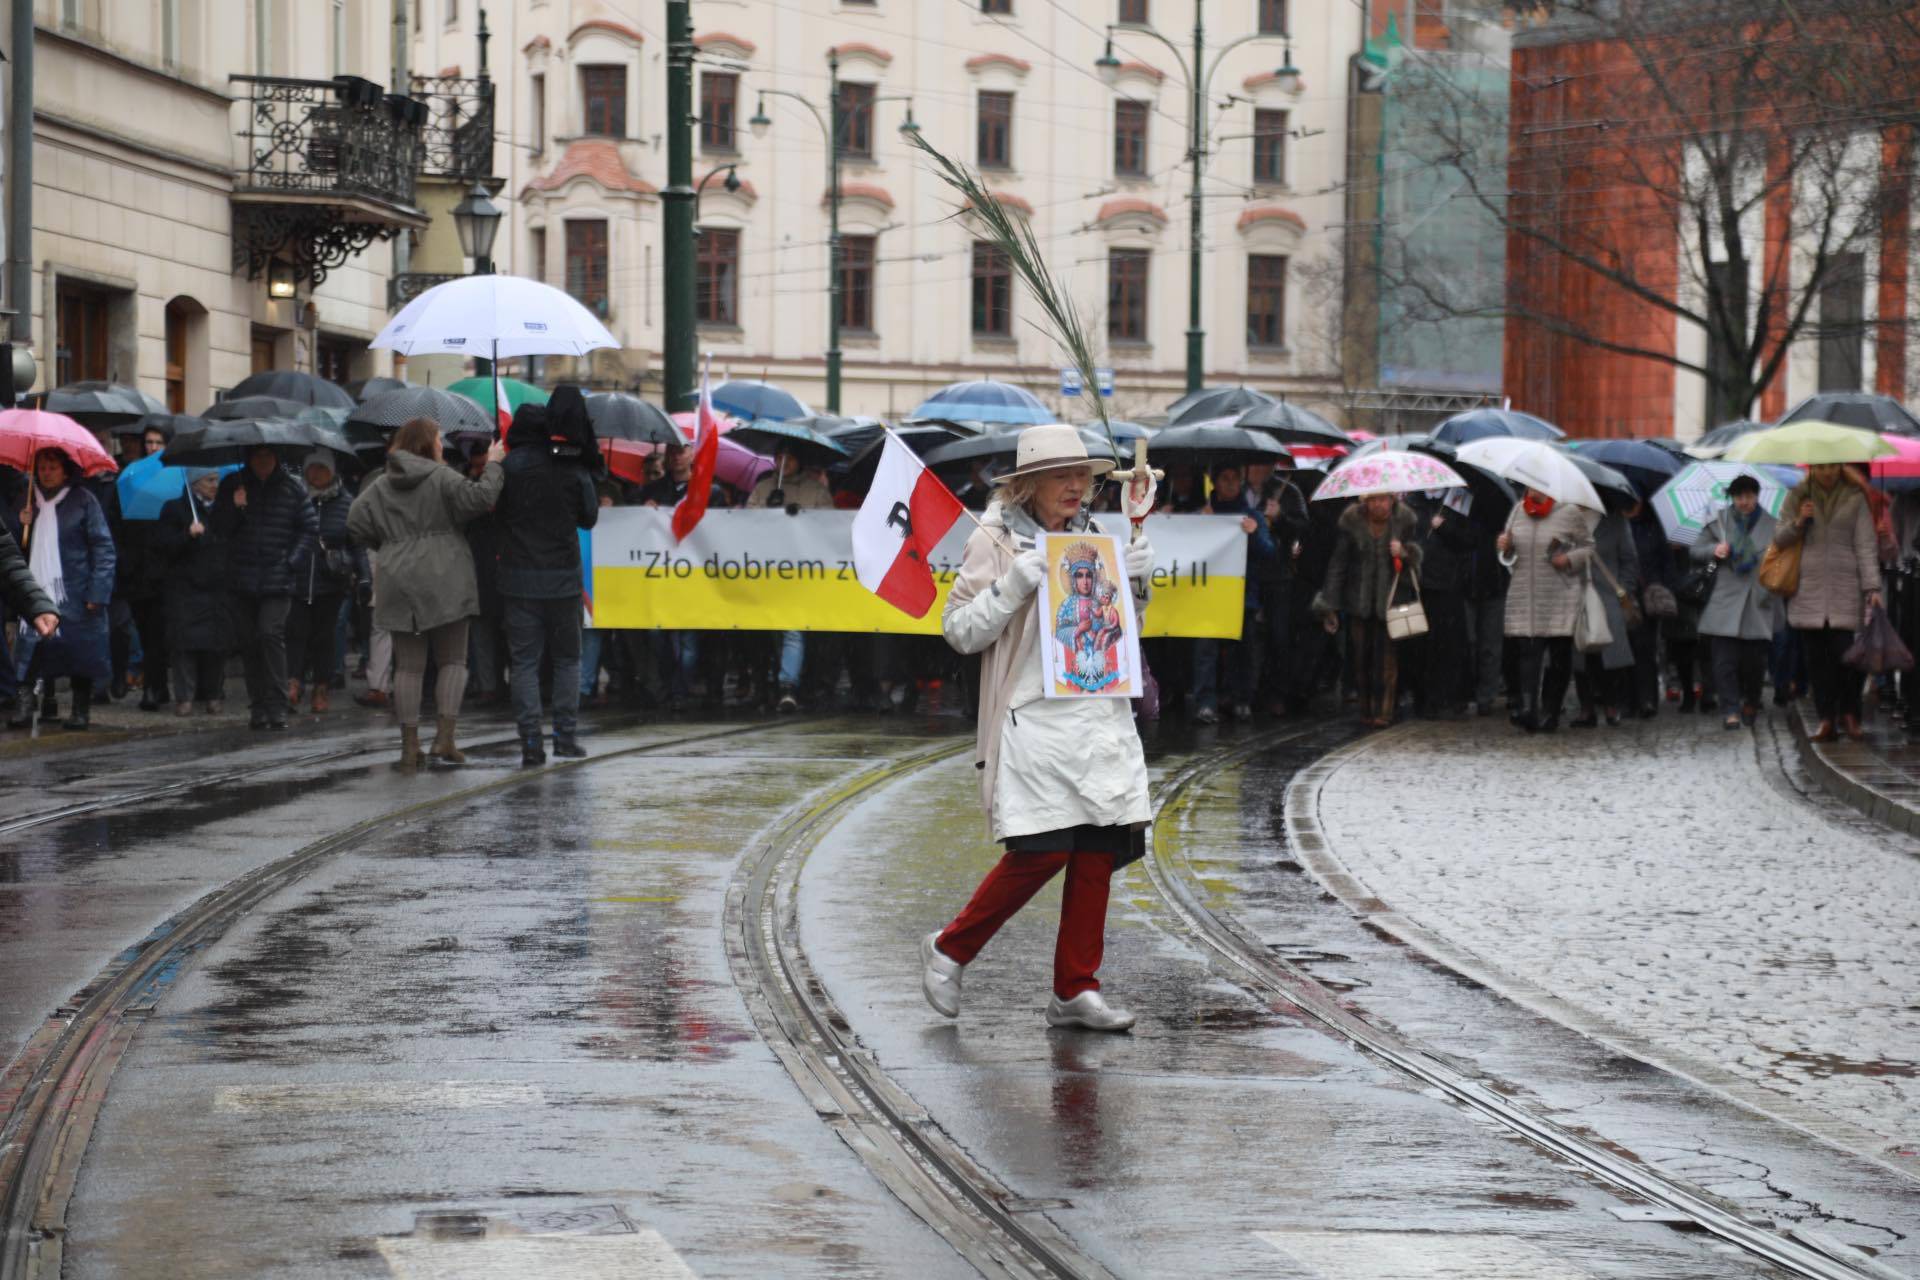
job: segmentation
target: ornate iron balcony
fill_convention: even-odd
[[[411,82],[411,97],[425,104],[426,118],[422,139],[423,155],[420,172],[426,176],[447,178],[464,184],[493,175],[495,86],[489,77],[414,76]]]
[[[396,274],[388,281],[388,309],[395,312],[424,291],[443,283],[463,277],[457,273],[434,273],[412,272]]]
[[[420,167],[425,106],[408,97],[385,94],[378,84],[346,75],[328,82],[256,76],[233,76],[246,94],[245,163],[236,180],[236,190],[301,196],[343,196],[378,201],[410,210],[414,203],[415,180]]]

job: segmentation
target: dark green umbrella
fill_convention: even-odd
[[[770,456],[789,453],[808,466],[828,465],[846,460],[850,454],[841,444],[797,420],[761,419],[731,428],[726,435],[755,452]]]

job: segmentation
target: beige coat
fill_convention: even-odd
[[[1571,637],[1593,551],[1593,533],[1600,519],[1600,514],[1561,501],[1547,516],[1537,520],[1527,515],[1519,503],[1515,503],[1504,531],[1512,538],[1513,566],[1505,613],[1505,635],[1520,637]],[[1556,541],[1560,550],[1566,552],[1571,565],[1564,572],[1550,563]]]
[[[1857,630],[1863,622],[1865,594],[1881,590],[1877,543],[1870,508],[1858,489],[1843,477],[1837,482],[1842,490],[1832,520],[1816,519],[1804,539],[1798,592],[1787,601],[1787,621],[1793,628]],[[1803,540],[1797,513],[1810,491],[1810,480],[1793,489],[1783,504],[1773,543],[1785,549]]]
[[[994,840],[1085,825],[1118,826],[1145,823],[1151,815],[1144,755],[1127,699],[1046,700],[1041,672],[1040,629],[1034,595],[1018,600],[999,584],[1014,560],[1007,547],[1030,548],[1039,529],[1023,508],[1006,512],[995,502],[966,544],[962,564],[943,613],[943,633],[956,652],[982,654],[975,766],[980,772],[982,802]],[[1143,582],[1135,588],[1136,616],[1143,616],[1150,589]],[[1072,527],[1085,528],[1084,515]]]
[[[783,495],[782,506],[796,506],[803,509],[831,509],[834,505],[831,489],[809,471],[801,470],[780,482],[776,471],[769,471],[757,481],[744,505],[749,508],[763,508],[769,505],[769,499],[776,486],[781,488]]]
[[[479,614],[480,606],[473,555],[463,529],[467,523],[490,510],[500,496],[504,478],[501,463],[488,461],[479,481],[470,481],[450,467],[405,451],[389,452],[383,470],[368,481],[348,511],[348,529],[355,543],[377,554],[373,625],[394,633],[417,633]]]

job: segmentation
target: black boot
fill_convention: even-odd
[[[91,683],[75,680],[72,685],[70,715],[63,726],[70,731],[86,731],[90,724]]]
[[[45,685],[42,697],[39,718],[42,723],[49,723],[59,718],[59,711],[56,691],[52,680],[47,680]]]
[[[546,758],[540,735],[536,733],[522,736],[522,766],[527,767],[544,765]]]
[[[574,729],[570,727],[565,729],[556,726],[553,741],[553,753],[556,758],[576,759],[585,758],[588,754],[576,739]]]
[[[11,729],[23,729],[29,727],[32,722],[33,704],[33,694],[31,688],[24,686],[18,689],[14,700],[13,711],[7,722],[7,727]]]

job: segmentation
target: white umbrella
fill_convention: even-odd
[[[383,329],[370,345],[410,356],[421,354],[456,354],[495,359],[539,354],[582,355],[593,349],[620,347],[620,343],[594,315],[564,291],[524,277],[491,274],[458,278],[433,287],[412,300]]]
[[[1471,442],[1458,448],[1460,460],[1484,467],[1516,484],[1536,490],[1555,500],[1601,512],[1605,510],[1603,502],[1594,486],[1568,453],[1548,442],[1507,438],[1492,438]]]

